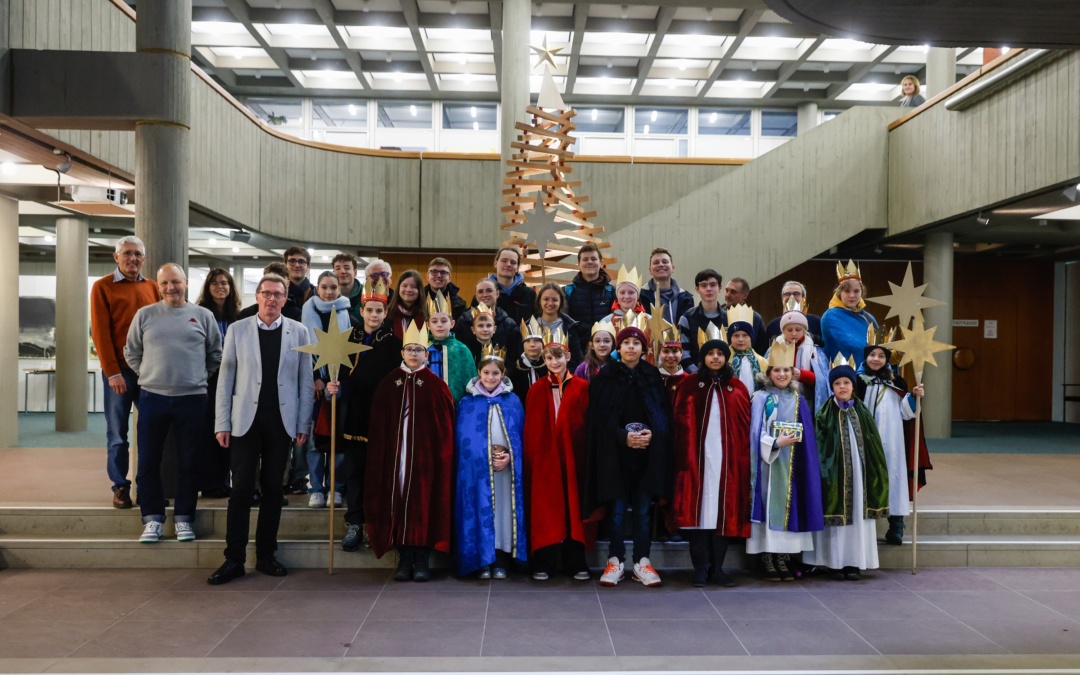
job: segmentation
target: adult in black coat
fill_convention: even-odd
[[[495,258],[495,273],[488,276],[497,284],[499,292],[498,304],[517,324],[522,320],[526,320],[533,315],[536,299],[536,292],[525,283],[523,274],[519,273],[522,252],[518,246],[506,246],[499,250]]]
[[[441,257],[436,257],[429,263],[427,273],[427,283],[424,288],[427,299],[434,299],[436,291],[441,291],[443,295],[447,297],[451,304],[450,317],[460,316],[467,308],[467,304],[460,296],[458,287],[451,281],[452,267],[449,261]]]
[[[593,325],[612,312],[612,306],[615,300],[615,290],[607,273],[603,268],[600,250],[593,244],[589,243],[582,246],[578,253],[579,273],[563,289],[567,300],[565,312],[578,323],[577,330],[580,343],[584,346],[589,342]]]

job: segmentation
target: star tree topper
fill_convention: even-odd
[[[317,370],[325,366],[329,371],[331,381],[338,381],[339,365],[352,366],[350,356],[372,349],[372,347],[349,341],[353,329],[349,328],[343,331],[327,332],[315,328],[317,342],[294,348],[296,351],[309,353],[317,357],[312,369]]]
[[[889,311],[885,318],[898,317],[902,328],[908,327],[914,318],[917,325],[922,325],[923,320],[922,309],[942,306],[946,303],[922,296],[928,284],[915,287],[913,282],[912,267],[909,261],[902,284],[898,286],[890,281],[889,285],[893,294],[871,298],[867,300],[889,307]]]
[[[541,88],[537,101],[537,106],[541,108],[561,110],[567,109],[554,81],[553,74],[557,69],[553,56],[562,50],[562,47],[548,48],[546,34],[542,45],[530,45],[531,49],[535,52],[539,58],[537,62],[533,67],[543,66],[544,72]]]

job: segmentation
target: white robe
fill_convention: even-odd
[[[908,401],[909,394],[902,396],[896,390],[881,384],[872,384],[867,387],[863,402],[873,414],[880,435],[888,469],[889,481],[889,507],[891,516],[906,516],[910,514],[909,484],[903,421],[913,419],[915,415]]]
[[[705,431],[705,454],[703,464],[702,499],[697,528],[692,528],[716,531],[720,506],[720,484],[724,450],[722,443],[721,414],[718,397],[714,391],[709,396],[710,413],[708,426]]]
[[[743,358],[740,363],[739,372],[735,373],[736,377],[747,387],[748,392],[752,395],[758,387],[754,374],[752,364],[750,358],[756,358],[756,356],[748,358]]]
[[[512,493],[513,472],[518,469],[512,465],[513,461],[511,454],[511,462],[501,471],[493,471],[494,519],[495,549],[503,551],[513,553],[513,527],[514,519]],[[498,445],[508,449],[508,442],[502,428],[499,415],[491,415],[490,442],[492,446]]]
[[[852,455],[851,461],[852,473],[852,524],[844,526],[826,526],[823,531],[813,533],[814,550],[804,554],[803,559],[806,564],[822,566],[837,570],[847,567],[855,567],[861,570],[879,568],[876,519],[865,519],[863,464],[858,449],[857,440],[852,424],[848,420],[847,427]]]

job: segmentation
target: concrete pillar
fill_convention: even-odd
[[[55,427],[58,432],[86,431],[88,422],[88,383],[87,368],[89,351],[88,220],[64,217],[56,220],[56,317],[56,408]]]
[[[168,119],[149,119],[136,121],[136,162],[135,170],[136,234],[146,243],[147,263],[145,268],[151,277],[164,262],[174,262],[187,269],[188,255],[189,193],[189,162],[191,14],[191,0],[145,0],[138,5],[136,29],[136,51],[163,54],[173,56],[160,73],[168,85],[163,89],[171,94],[166,106]]]
[[[798,114],[797,121],[797,135],[801,135],[818,126],[819,122],[819,109],[817,103],[813,102],[804,102],[799,104],[797,110]]]
[[[928,284],[925,296],[944,302],[946,306],[927,309],[923,312],[927,326],[936,326],[935,340],[952,345],[954,253],[953,233],[934,233],[927,235],[924,251],[924,282]],[[924,372],[923,381],[927,389],[927,404],[923,408],[923,427],[927,438],[950,438],[952,419],[952,352],[940,352],[934,355],[938,367],[928,366]]]
[[[0,353],[6,354],[5,358],[0,358],[0,448],[14,447],[18,441],[18,393],[21,386],[18,358],[19,330],[19,303],[9,297],[9,301],[0,303]],[[0,247],[11,252],[19,252],[18,232],[18,201],[0,196]],[[9,289],[19,289],[19,270],[18,259],[0,267],[0,286]]]
[[[502,180],[506,165],[514,151],[511,144],[520,132],[514,128],[516,122],[525,121],[528,117],[524,109],[531,103],[529,80],[530,72],[530,51],[531,0],[503,0],[502,78],[500,83],[501,99],[500,121],[501,125],[501,156],[504,170],[499,173],[499,195],[503,189]]]
[[[928,51],[926,70],[926,81],[924,89],[924,96],[928,99],[956,83],[956,56],[954,48],[933,48]]]

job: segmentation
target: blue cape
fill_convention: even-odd
[[[524,413],[520,400],[511,390],[490,398],[479,395],[466,395],[458,403],[455,436],[456,475],[454,533],[455,550],[454,561],[456,573],[462,577],[495,562],[494,504],[488,424],[499,424],[500,412],[512,459],[504,471],[513,472],[514,531],[513,556],[523,563],[527,558],[526,527],[524,515],[523,467],[522,440]]]

